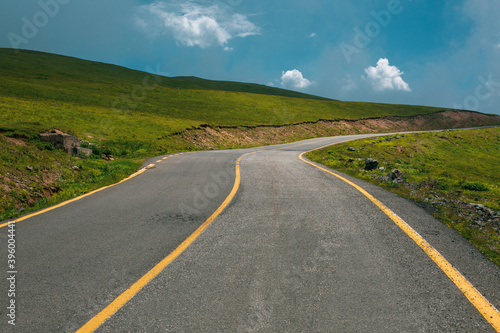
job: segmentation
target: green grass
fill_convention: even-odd
[[[500,127],[476,130],[407,134],[400,138],[387,141],[383,138],[378,138],[353,141],[312,152],[306,155],[308,158],[350,175],[381,186],[393,192],[418,202],[427,202],[434,206],[436,217],[459,232],[468,239],[493,261],[500,266],[500,236],[490,224],[481,229],[476,225],[453,203],[443,205],[439,199],[481,204],[500,212]],[[385,181],[380,178],[393,169],[401,170],[410,186],[399,183]],[[386,171],[375,170],[371,171],[364,170],[364,160],[369,156],[380,161],[379,167],[384,167]],[[355,151],[347,150],[351,146]]]
[[[326,120],[367,118],[393,116],[401,117],[436,113],[441,109],[418,106],[344,102],[256,84],[205,80],[193,77],[161,77],[123,67],[34,51],[5,49],[0,49],[0,130],[2,157],[0,172],[0,219],[16,216],[28,210],[65,199],[119,179],[133,172],[139,164],[136,160],[166,153],[194,149],[190,143],[178,139],[175,134],[201,125],[247,127],[263,125],[281,125]],[[92,159],[80,159],[63,155],[37,140],[38,133],[57,129],[93,143],[95,154]],[[7,140],[8,136],[21,138],[26,145],[17,145]],[[120,159],[112,162],[99,159],[103,153]],[[81,167],[78,173],[70,168],[75,165]],[[35,171],[27,171],[26,166],[33,166]]]
[[[150,74],[116,66],[45,53],[22,50],[16,53],[10,49],[0,49],[0,129],[25,131],[29,133],[36,133],[55,128],[92,141],[106,141],[108,146],[130,144],[145,156],[179,148],[171,140],[170,135],[187,129],[205,124],[212,126],[247,126],[292,124],[319,120],[354,119],[390,116],[408,116],[438,112],[440,109],[430,107],[365,103],[342,102],[261,85],[219,81],[212,81],[189,77],[172,78],[164,77],[154,77]]]
[[[109,161],[101,159],[78,159],[56,150],[46,143],[38,141],[36,137],[29,138],[19,133],[12,132],[0,134],[0,221],[7,219],[63,201],[116,182],[132,173],[141,165],[140,161],[124,159]]]

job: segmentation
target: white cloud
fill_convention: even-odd
[[[302,73],[296,69],[285,72],[282,72],[281,81],[281,85],[286,88],[297,89],[304,89],[308,87],[312,84],[312,82],[305,78],[304,78]]]
[[[375,91],[396,90],[411,91],[409,86],[401,77],[404,73],[399,70],[396,66],[390,66],[388,59],[384,58],[380,58],[377,63],[376,67],[371,66],[365,69],[365,73],[367,74],[367,77],[362,77],[371,82],[372,86]]]
[[[189,2],[185,3],[176,2],[172,2],[157,2],[147,5],[140,6],[136,21],[137,26],[152,37],[156,37],[160,35],[170,35],[176,40],[178,44],[189,46],[197,46],[204,48],[214,45],[224,46],[226,51],[230,51],[233,49],[225,45],[233,38],[238,37],[242,38],[260,33],[258,28],[243,15],[231,13],[226,9],[216,5],[206,6]]]
[[[315,37],[318,35],[314,32],[309,35],[306,37],[311,38]]]

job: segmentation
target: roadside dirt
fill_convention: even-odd
[[[304,139],[327,136],[372,133],[378,133],[398,131],[433,130],[485,126],[492,125],[500,125],[500,116],[467,111],[457,111],[446,110],[433,114],[404,117],[371,118],[359,120],[320,120],[316,122],[311,122],[280,126],[232,127],[213,127],[205,126],[184,131],[175,135],[178,143],[196,149],[214,149],[247,147],[282,143]]]

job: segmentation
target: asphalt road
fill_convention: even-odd
[[[145,162],[156,166],[122,183],[45,213],[29,218],[16,224],[16,326],[8,325],[8,281],[2,281],[0,332],[74,332],[87,323],[173,251],[215,212],[232,191],[236,176],[235,165],[239,164],[240,182],[237,192],[229,204],[192,244],[154,278],[100,325],[96,332],[495,332],[494,328],[425,252],[379,208],[348,183],[298,159],[301,152],[359,136],[307,140],[298,143],[247,150],[211,151],[158,157]],[[485,258],[465,240],[412,203],[377,187],[344,175],[348,179],[362,187],[404,220],[448,260],[494,306],[500,309],[500,269]],[[0,230],[4,268],[7,261],[7,227]]]

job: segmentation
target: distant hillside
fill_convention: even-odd
[[[249,83],[244,83],[229,81],[216,81],[203,79],[196,77],[172,77],[174,78],[169,78],[164,82],[166,86],[174,88],[192,89],[215,90],[237,92],[241,92],[259,94],[298,98],[321,100],[327,101],[332,99],[325,98],[299,92],[257,84]]]
[[[408,116],[438,112],[437,108],[417,106],[346,102],[331,100],[281,89],[254,84],[206,80],[188,77],[171,78],[153,76],[147,73],[128,69],[123,67],[40,52],[21,50],[17,53],[10,49],[0,49],[0,127],[7,129],[24,130],[38,132],[56,128],[78,135],[121,140],[125,137],[143,142],[204,124],[215,126],[248,126],[293,124],[319,120],[354,119],[391,116]]]
[[[42,80],[52,78],[71,77],[75,79],[82,79],[95,82],[136,82],[144,78],[145,73],[120,66],[84,60],[72,57],[34,51],[21,50],[17,54],[10,49],[0,48],[0,55],[2,72],[6,75],[20,76],[26,79],[31,78]],[[259,84],[208,80],[195,77],[163,77],[159,86],[169,88],[197,90],[213,90],[250,93],[288,97],[321,100],[332,100],[325,98],[303,93]]]
[[[123,156],[148,156],[161,152],[181,149],[179,142],[174,136],[189,129],[204,127],[253,127],[278,126],[341,120],[354,121],[363,119],[389,117],[408,117],[435,114],[443,109],[421,106],[337,101],[257,84],[206,80],[194,77],[179,77],[173,78],[155,75],[118,66],[41,52],[0,48],[0,132],[11,132],[15,135],[28,136],[54,129],[58,129],[94,143],[121,150]],[[490,124],[493,120],[479,123],[471,118],[471,122],[463,121],[464,125]],[[300,138],[317,136],[314,130],[307,130]],[[293,140],[293,135],[286,140]]]
[[[193,77],[162,77],[117,66],[46,53],[22,50],[17,53],[9,49],[0,49],[0,220],[12,217],[47,206],[117,181],[134,172],[141,163],[139,159],[172,152],[203,149],[237,148],[292,141],[320,136],[353,133],[393,131],[403,129],[424,129],[499,124],[500,118],[474,113],[444,112],[440,109],[421,106],[347,102],[332,100],[257,84],[206,80]],[[56,150],[55,146],[40,140],[37,134],[56,129],[78,136],[94,153],[90,156],[73,157]]]

